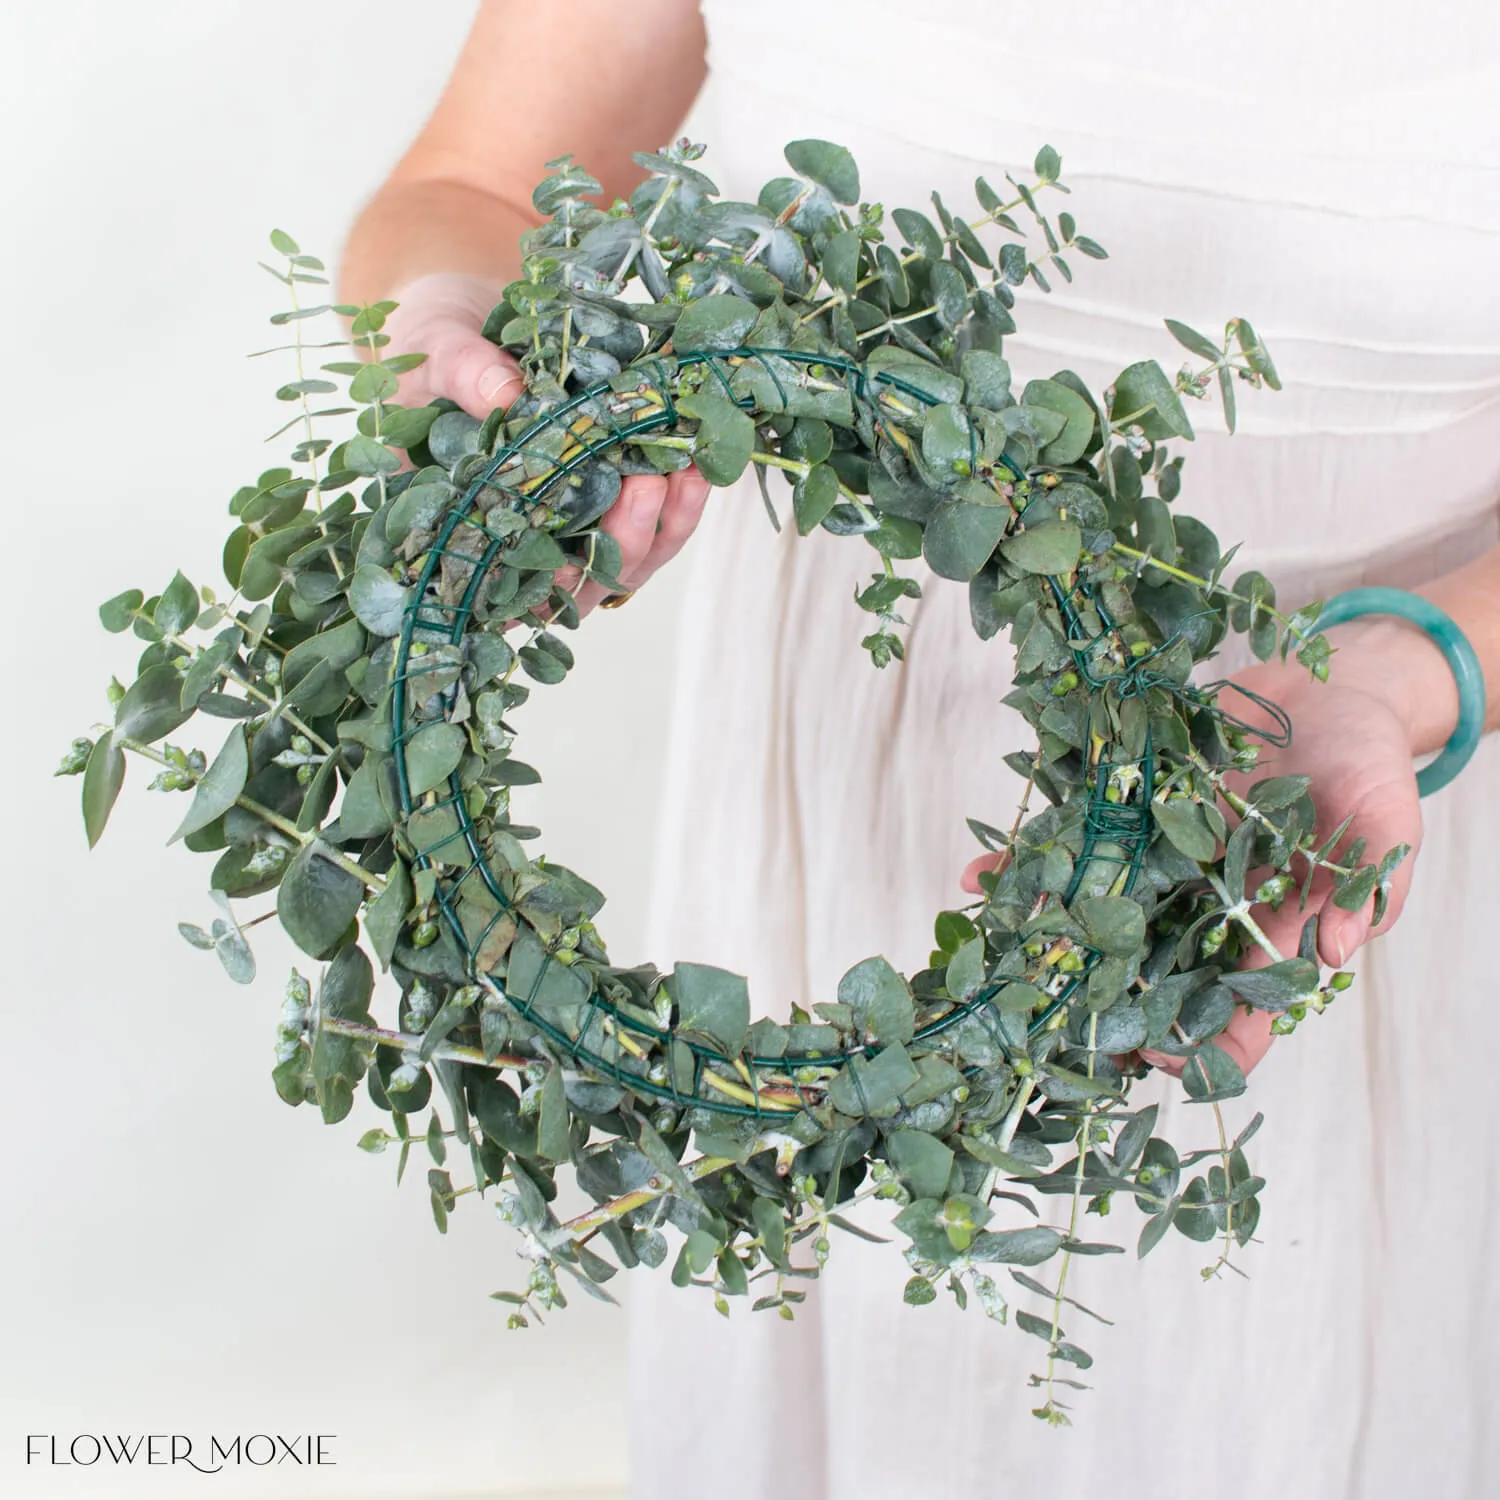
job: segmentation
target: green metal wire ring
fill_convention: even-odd
[[[662,1102],[740,1117],[762,1118],[761,1105],[742,1105],[704,1092],[701,1081],[707,1062],[791,1069],[804,1062],[827,1069],[869,1054],[864,1046],[832,1054],[729,1057],[710,1046],[627,1014],[595,992],[587,1002],[587,1015],[573,1036],[537,1012],[535,1001],[551,955],[545,959],[528,996],[512,992],[480,969],[477,956],[487,932],[474,942],[467,938],[457,911],[457,892],[464,881],[477,876],[502,913],[510,907],[480,846],[456,771],[439,806],[451,810],[457,829],[415,853],[415,868],[434,868],[438,850],[461,841],[468,854],[460,875],[438,874],[434,895],[477,980],[494,991],[584,1068]],[[540,416],[492,456],[446,516],[415,588],[398,641],[393,687],[393,745],[401,810],[409,817],[417,808],[406,770],[407,682],[435,669],[412,659],[435,643],[458,644],[468,632],[479,586],[505,543],[473,510],[482,494],[515,456],[527,456],[552,467],[532,476],[528,493],[513,493],[511,504],[529,507],[593,454],[637,436],[675,426],[678,419],[668,373],[658,366],[650,375],[663,401],[660,411],[620,427],[609,421],[567,463],[529,446],[614,389],[602,381]],[[1155,760],[1149,732],[1141,757],[1111,764],[1135,764],[1141,791],[1131,806],[1108,803],[1105,776],[1097,773],[1085,810],[1084,839],[1063,902],[1072,901],[1093,863],[1102,859],[1127,870],[1121,889],[1129,895],[1144,862],[1152,831],[1149,805]],[[886,389],[932,406],[933,395],[884,371],[872,375],[856,361],[795,350],[744,348],[680,356],[677,368],[705,363],[733,397],[721,364],[737,357],[756,360],[782,389],[767,356],[834,370],[845,377],[852,402],[863,407],[875,433],[885,428],[878,395]],[[1102,637],[1089,637],[1074,602],[1091,606],[1109,635],[1114,623],[1086,583],[1066,592],[1054,578],[1050,584],[1068,625],[1071,654],[1090,691],[1135,695],[1163,685],[1180,694],[1188,692],[1151,669],[1156,652],[1109,677],[1095,674],[1092,651]],[[670,1067],[664,1083],[648,1078],[622,1058],[620,1033],[688,1050],[692,1079],[684,1090]],[[990,1027],[992,1001],[1007,981],[993,973],[976,993],[917,1030],[915,1041],[929,1040],[971,1016]],[[458,604],[436,604],[427,593],[442,559],[450,555],[471,566],[468,587]],[[1101,954],[1087,949],[1087,958],[1027,1029],[1033,1035],[1048,1027],[1100,961]],[[460,526],[485,538],[477,555],[448,550]],[[1209,708],[1206,694],[1193,700]]]

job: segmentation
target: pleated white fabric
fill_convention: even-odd
[[[960,213],[975,175],[1021,174],[1044,141],[1060,150],[1078,224],[1112,253],[1051,297],[1023,294],[1007,354],[1022,379],[1072,367],[1097,388],[1137,357],[1177,361],[1163,315],[1211,330],[1243,313],[1271,345],[1287,389],[1242,396],[1239,435],[1198,407],[1181,501],[1297,601],[1369,581],[1413,585],[1459,563],[1500,535],[1500,10],[1456,1],[1335,0],[1325,4],[1058,0],[1046,6],[705,0],[711,40],[708,166],[727,196],[752,197],[797,136],[839,139],[857,154],[866,198],[923,208],[933,187]],[[1360,954],[1352,996],[1273,1051],[1230,1119],[1267,1114],[1253,1154],[1269,1185],[1247,1280],[1200,1281],[1205,1249],[1173,1236],[1143,1264],[1132,1255],[1075,1261],[1068,1288],[1117,1324],[1072,1328],[1098,1358],[1073,1433],[1054,1433],[1028,1415],[1037,1342],[949,1304],[904,1308],[900,1256],[846,1237],[794,1325],[737,1307],[731,1321],[656,1276],[632,1286],[634,1487],[642,1500],[880,1500],[961,1492],[1007,1500],[1045,1485],[1130,1498],[1210,1493],[1218,1500],[1482,1500],[1500,1486],[1500,1279],[1493,1222],[1500,1196],[1500,1130],[1454,1039],[1488,1023],[1495,981],[1470,939],[1489,932],[1500,898],[1500,746],[1489,740],[1458,784],[1426,802],[1427,834],[1408,911],[1394,933]],[[909,971],[925,962],[933,913],[961,900],[956,876],[975,851],[963,815],[1007,824],[1020,789],[1000,756],[1031,743],[1025,723],[998,703],[1012,675],[1007,647],[973,637],[962,587],[923,577],[905,668],[876,673],[861,656],[852,590],[874,560],[856,540],[772,534],[751,482],[713,501],[697,550],[684,630],[651,956],[711,961],[748,972],[758,1013],[830,998],[845,967],[877,951]],[[1162,1090],[1164,1128],[1206,1134],[1209,1122]],[[1096,1227],[1132,1244],[1137,1226],[1128,1205]]]

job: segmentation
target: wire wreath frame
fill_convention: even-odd
[[[414,796],[405,753],[414,733],[435,720],[417,717],[421,678],[443,668],[421,660],[432,644],[460,645],[471,625],[480,591],[510,538],[486,526],[485,491],[500,490],[499,504],[525,511],[581,466],[633,439],[673,429],[680,419],[672,391],[675,373],[702,364],[737,407],[750,411],[757,403],[732,386],[733,369],[749,360],[759,363],[787,403],[772,357],[841,374],[855,411],[862,409],[877,440],[890,438],[880,402],[892,392],[932,407],[940,398],[886,371],[868,372],[861,363],[804,350],[742,346],[730,350],[688,353],[630,368],[624,393],[610,380],[599,381],[544,413],[494,453],[443,516],[403,615],[392,678],[392,747],[402,816],[448,808],[454,829],[414,852],[413,868],[433,870],[435,900],[476,981],[549,1039],[575,1066],[636,1094],[672,1106],[766,1122],[809,1107],[814,1091],[794,1078],[799,1065],[835,1069],[879,1049],[869,1042],[836,1051],[734,1054],[630,1014],[591,986],[576,1029],[544,1013],[538,999],[555,956],[548,950],[523,994],[511,989],[479,959],[490,932],[514,910],[480,841],[457,769],[449,775],[446,796]],[[1256,697],[1277,728],[1259,730],[1225,711],[1214,701],[1224,682],[1195,688],[1154,671],[1152,663],[1181,637],[1182,625],[1143,658],[1121,650],[1114,621],[1087,582],[1048,578],[1076,670],[1093,695],[1112,692],[1124,699],[1164,687],[1225,722],[1281,747],[1290,742],[1290,724],[1278,706]],[[1130,895],[1152,838],[1150,799],[1156,762],[1148,729],[1142,755],[1116,758],[1106,749],[1093,766],[1085,814],[1083,847],[1061,900],[1067,907],[1100,862],[1120,867],[1117,892]],[[917,1027],[912,1042],[928,1042],[971,1016],[995,1030],[994,999],[1003,986],[1018,980],[1036,985],[1049,1001],[1029,1022],[1028,1035],[1043,1031],[1062,1013],[1104,955],[1074,938],[1061,951],[1077,955],[1069,969],[1057,970],[1058,944],[1021,971],[998,974],[992,961],[978,990]],[[462,888],[477,879],[497,909],[478,937],[467,934],[457,906]],[[665,1081],[649,1076],[624,1037],[634,1035],[673,1053],[686,1048],[686,1067],[667,1067]],[[432,596],[445,560],[470,571],[459,602],[447,604]],[[731,1098],[712,1081],[719,1077],[750,1085],[751,1104]],[[765,1097],[765,1073],[777,1074],[777,1094],[794,1093],[797,1103]],[[456,683],[439,693],[445,719],[459,699]],[[999,467],[1017,484],[1025,477],[1001,459]],[[853,1088],[864,1091],[858,1070],[850,1069]],[[461,843],[461,858],[438,854]],[[1087,611],[1101,622],[1096,632],[1085,618]]]

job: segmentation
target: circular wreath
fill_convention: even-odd
[[[391,1122],[360,1139],[366,1151],[427,1149],[431,1208],[440,1230],[461,1195],[490,1196],[531,1264],[511,1325],[565,1303],[559,1272],[598,1297],[617,1268],[664,1262],[667,1223],[682,1233],[671,1276],[791,1317],[853,1202],[890,1199],[911,1271],[906,1301],[931,1302],[941,1284],[1005,1322],[999,1267],[1043,1310],[1014,1315],[1045,1347],[1041,1417],[1065,1421],[1059,1366],[1091,1363],[1061,1327],[1069,1258],[1118,1248],[1082,1239],[1080,1213],[1131,1196],[1145,1215],[1141,1255],[1169,1229],[1222,1245],[1213,1272],[1256,1230],[1259,1188],[1238,1138],[1191,1150],[1154,1134],[1157,1108],[1126,1109],[1143,1047],[1181,1058],[1186,1094],[1216,1110],[1245,1080],[1215,1040],[1240,1004],[1274,1012],[1284,1032],[1350,982],[1320,977],[1311,918],[1298,954],[1240,972],[1243,954],[1267,943],[1251,905],[1279,905],[1320,868],[1332,872],[1340,906],[1382,905],[1399,848],[1376,865],[1315,836],[1306,778],[1271,777],[1237,793],[1260,739],[1286,743],[1286,716],[1260,699],[1255,729],[1194,672],[1231,630],[1327,675],[1316,605],[1286,619],[1261,574],[1222,581],[1232,555],[1176,502],[1182,461],[1166,445],[1193,435],[1183,402],[1217,387],[1232,431],[1236,380],[1278,387],[1273,363],[1248,322],[1231,320],[1220,342],[1168,321],[1201,368],[1132,364],[1098,398],[1069,370],[1016,387],[1003,352],[1019,284],[1073,276],[1069,258],[1106,252],[1037,200],[1065,189],[1051,148],[1002,196],[979,178],[975,219],[896,209],[897,251],[843,147],[804,139],[754,203],[720,201],[688,141],[636,159],[648,174],[628,203],[593,207],[600,185],[567,157],[552,163],[533,200],[546,222],[523,237],[524,267],[484,329],[523,364],[526,394],[481,423],[445,401],[414,410],[392,400],[420,354],[383,355],[390,304],[302,307],[298,287],[323,281],[321,263],[275,232],[298,376],[279,390],[301,431],[291,461],[234,494],[225,602],[178,574],[155,598],[131,589],[101,607],[103,624],[148,642],[130,686],[113,685],[114,723],[72,749],[91,844],[103,831],[131,750],[160,764],[155,786],[193,793],[177,838],[216,857],[209,884],[222,916],[181,930],[245,983],[255,974],[242,903],[275,891],[275,913],[300,949],[328,964],[315,987],[293,970],[280,1023],[273,1080],[282,1098],[342,1121],[360,1084]],[[796,529],[862,538],[878,564],[854,603],[875,619],[861,642],[879,668],[902,659],[900,604],[922,591],[897,565],[922,556],[936,576],[967,584],[974,630],[1015,644],[1014,704],[1036,729],[1037,746],[1005,758],[1027,781],[1013,827],[969,826],[997,861],[973,907],[938,914],[930,966],[908,978],[879,956],[857,963],[813,1013],[753,1021],[744,978],[708,965],[616,966],[593,922],[605,897],[578,874],[526,851],[539,832],[512,821],[510,789],[539,779],[514,753],[513,711],[570,668],[577,607],[558,570],[618,589],[619,548],[599,524],[626,476],[692,465],[718,486],[754,467],[774,524],[766,468],[789,475]],[[357,357],[306,376],[304,319],[342,313]],[[234,721],[215,759],[161,742],[196,713]],[[563,1163],[598,1206],[565,1222],[551,1208]],[[400,988],[394,1026],[375,1020],[373,956]],[[314,423],[356,410],[358,433],[334,447]],[[1065,1198],[1064,1225],[1044,1224],[1033,1194]],[[335,385],[345,378],[352,408],[312,409]],[[464,1147],[471,1184],[455,1188],[446,1157]],[[1057,1258],[1050,1285],[1027,1269]],[[1005,234],[992,255],[978,229]]]

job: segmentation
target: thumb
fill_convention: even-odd
[[[525,389],[522,373],[515,359],[470,328],[451,325],[437,332],[428,351],[426,386],[432,395],[448,397],[473,416],[483,420],[493,409],[508,407]]]

